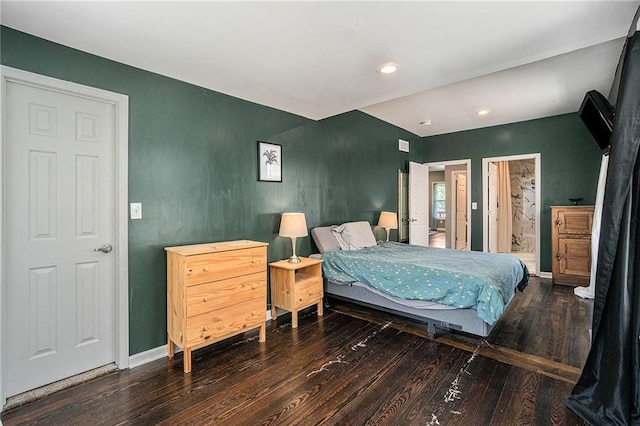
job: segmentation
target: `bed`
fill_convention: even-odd
[[[417,246],[392,242],[376,242],[369,222],[362,221],[333,226],[313,228],[311,233],[323,259],[323,275],[325,279],[325,293],[328,297],[335,298],[382,310],[426,323],[429,337],[434,338],[436,327],[461,331],[484,337],[488,336],[514,296],[516,290],[523,291],[529,281],[529,273],[525,265],[514,255],[455,250]]]

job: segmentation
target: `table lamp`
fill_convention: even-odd
[[[283,213],[282,215],[279,233],[280,236],[291,238],[292,250],[293,255],[287,260],[291,263],[299,263],[301,262],[299,258],[296,254],[296,239],[299,237],[303,237],[308,235],[306,221],[304,213]]]
[[[398,229],[397,213],[391,212],[387,212],[383,211],[380,215],[378,226],[384,228],[386,231],[386,241],[390,241],[389,240],[390,229]]]

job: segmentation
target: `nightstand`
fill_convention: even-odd
[[[276,308],[281,308],[292,312],[292,328],[298,328],[298,311],[312,305],[317,304],[318,317],[323,315],[323,299],[322,260],[300,257],[301,263],[290,263],[286,260],[270,263],[272,320],[276,318],[277,314]]]

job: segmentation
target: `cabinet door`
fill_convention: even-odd
[[[590,235],[591,233],[593,218],[593,210],[567,210],[565,211],[558,211],[556,224],[559,234],[582,235]]]
[[[558,263],[558,270],[560,274],[567,275],[571,275],[588,278],[590,277],[591,263],[591,243],[589,239],[558,238],[558,252],[555,259]]]

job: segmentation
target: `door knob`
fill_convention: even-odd
[[[113,250],[113,246],[111,244],[105,243],[107,244],[103,244],[101,247],[94,249],[95,252],[99,251],[104,253],[108,253],[112,251]]]

